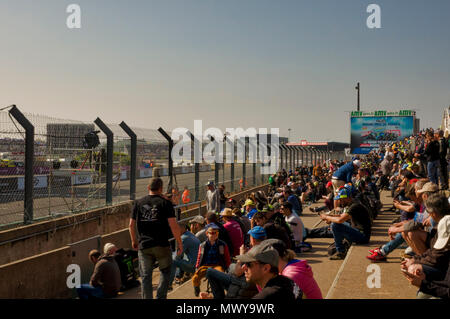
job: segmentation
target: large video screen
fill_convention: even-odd
[[[368,154],[372,149],[377,147],[381,144],[386,144],[395,141],[401,140],[412,135],[414,131],[414,116],[388,116],[384,117],[351,117],[351,154]]]

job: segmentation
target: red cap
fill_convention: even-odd
[[[329,181],[326,186],[326,188],[332,187],[332,183],[333,182]]]

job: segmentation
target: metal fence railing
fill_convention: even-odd
[[[40,220],[111,205],[138,198],[148,194],[147,186],[150,177],[159,176],[163,179],[166,191],[178,194],[177,204],[183,205],[181,195],[186,187],[189,191],[190,203],[204,200],[206,192],[205,184],[209,181],[214,181],[219,185],[224,185],[226,195],[267,183],[268,175],[261,174],[261,163],[250,163],[247,146],[243,163],[236,156],[231,163],[173,163],[170,153],[173,143],[170,136],[164,129],[147,129],[130,127],[124,122],[117,124],[105,124],[99,117],[91,122],[85,122],[52,118],[40,115],[24,114],[15,106],[0,111],[0,227],[27,224]],[[298,166],[311,165],[327,159],[343,159],[343,154],[336,152],[314,152],[305,148],[280,145],[279,152],[279,168],[292,169]],[[231,142],[224,137],[223,144],[227,145]],[[275,152],[268,147],[268,155]]]

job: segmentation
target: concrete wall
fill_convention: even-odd
[[[0,299],[16,299],[31,298],[35,299],[62,298],[66,299],[71,298],[72,294],[66,283],[67,278],[70,274],[66,272],[67,266],[71,264],[71,251],[70,247],[65,247],[8,264],[0,266]]]
[[[72,298],[75,290],[67,288],[66,280],[70,274],[66,272],[67,266],[74,263],[80,265],[81,271],[82,283],[88,282],[93,267],[88,260],[87,254],[90,249],[97,249],[101,250],[105,243],[111,242],[120,248],[131,248],[131,243],[128,228],[129,215],[131,210],[131,201],[120,205],[53,220],[0,232],[0,264],[4,264],[0,268],[0,298]],[[239,200],[247,193],[268,188],[266,185],[251,189],[232,197]],[[199,214],[198,207],[182,213],[182,218]],[[202,213],[206,212],[206,208],[202,206]]]

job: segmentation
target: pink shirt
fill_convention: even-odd
[[[281,274],[289,278],[295,282],[300,288],[303,292],[307,299],[323,299],[321,291],[317,283],[313,277],[312,268],[308,264],[306,260],[295,260],[291,260],[283,270]]]
[[[233,245],[233,252],[229,252],[233,255],[231,256],[235,256],[239,255],[240,251],[240,247],[243,245],[244,241],[243,234],[240,225],[236,221],[232,220],[224,224],[224,227],[227,231],[231,239],[231,241]]]

